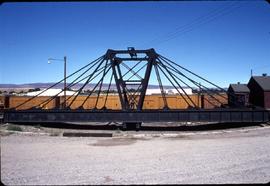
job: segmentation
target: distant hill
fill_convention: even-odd
[[[8,90],[25,89],[32,89],[39,88],[44,89],[42,88],[47,88],[55,84],[56,83],[28,83],[26,84],[0,84],[0,89],[4,90]],[[97,84],[92,84],[94,83],[86,85],[84,89],[91,89]],[[83,86],[83,83],[80,83],[72,87],[72,89],[78,89]],[[159,86],[157,85],[148,85],[148,88],[153,89],[159,89]],[[60,89],[64,87],[64,85],[63,83],[59,83],[59,84],[53,87],[54,88],[60,88]],[[102,89],[107,89],[109,85],[110,84],[103,84]],[[112,84],[111,87],[112,90],[116,90],[117,88],[115,84]],[[164,86],[164,88],[173,88],[173,86]],[[67,85],[68,87],[68,82]]]

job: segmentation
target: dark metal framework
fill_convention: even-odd
[[[155,122],[179,122],[183,123],[188,122],[206,122],[227,123],[234,122],[232,123],[241,122],[249,123],[258,122],[265,122],[269,121],[269,111],[264,110],[226,109],[213,109],[195,110],[185,109],[183,110],[154,110],[132,111],[112,110],[114,111],[94,110],[90,112],[87,110],[21,110],[16,112],[12,111],[6,112],[4,118],[6,122],[17,123],[15,122],[32,123],[43,123],[80,122],[121,122],[126,123]]]
[[[220,101],[217,96],[227,101],[227,97],[218,92],[227,92],[224,89],[178,64],[155,52],[155,49],[141,50],[136,50],[131,46],[127,50],[113,50],[109,49],[106,54],[93,61],[51,86],[12,109],[5,112],[5,121],[12,121],[14,120],[23,121],[23,116],[28,122],[31,118],[35,118],[43,113],[42,119],[52,122],[49,118],[62,118],[62,121],[68,121],[64,115],[68,116],[71,114],[76,115],[77,120],[90,121],[102,120],[111,121],[128,121],[133,118],[133,115],[140,116],[140,122],[148,121],[150,117],[152,122],[161,120],[154,117],[154,113],[159,116],[163,115],[166,119],[161,121],[192,121],[186,117],[181,119],[180,115],[188,112],[195,116],[203,116],[207,112],[191,99],[190,95],[186,92],[185,87],[187,87],[194,91],[199,91],[208,96],[203,99],[219,110],[207,110],[209,117],[205,116],[206,120],[211,120],[211,113],[216,117],[220,116],[217,121],[223,122],[222,113],[233,113],[237,110],[223,110],[219,107],[225,107],[224,102]],[[36,98],[49,89],[53,88],[62,82],[68,80],[70,81],[65,89],[72,89],[76,92],[63,101],[68,105],[60,110],[42,110],[48,103],[57,98],[62,91],[30,109],[22,111],[16,110],[28,102]],[[143,109],[145,97],[149,82],[153,83],[157,82],[163,102],[163,109],[149,112]],[[167,99],[167,94],[165,91],[164,84],[168,84],[175,89],[188,106],[187,110],[175,110],[170,108]],[[106,106],[108,96],[111,90],[113,84],[115,84],[121,105],[121,111],[116,111],[108,110]],[[81,105],[74,110],[70,108],[84,90],[90,87],[86,97],[83,101]],[[238,116],[237,122],[243,116],[251,121],[254,114],[251,109],[247,108],[243,110],[238,110],[238,112],[245,112]],[[93,108],[87,108],[85,105],[88,99],[94,96],[96,100]],[[264,108],[256,111],[261,113],[261,119],[257,115],[257,120],[267,120]],[[99,99],[101,94],[106,95],[104,105],[98,108]],[[82,86],[75,90],[74,87],[83,82]],[[178,113],[177,118],[173,113]],[[104,119],[93,119],[99,117]],[[216,89],[209,89],[210,86]],[[171,114],[175,116],[170,118]],[[195,120],[200,122],[200,119]],[[245,122],[245,119],[240,120]]]

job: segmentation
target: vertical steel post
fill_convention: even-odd
[[[66,106],[66,56],[64,56],[64,103],[63,107],[65,110]]]
[[[198,96],[198,108],[201,108],[200,100],[201,96],[201,83],[199,83],[199,87]]]
[[[154,49],[150,49],[150,50],[146,52],[146,53],[148,57],[147,61],[148,61],[144,77],[142,81],[142,87],[140,91],[140,95],[138,103],[137,110],[142,110],[145,97],[150,77],[153,64],[156,60],[157,55]]]
[[[5,109],[9,109],[10,107],[10,96],[9,95],[5,95],[4,98],[4,107]]]
[[[201,96],[201,108],[204,109],[205,108],[205,104],[204,100],[208,100],[206,99],[205,98],[203,93]],[[209,100],[208,102],[210,103]]]

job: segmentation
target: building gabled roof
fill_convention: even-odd
[[[270,91],[270,76],[252,76],[252,77],[257,83],[264,91]]]
[[[249,93],[250,91],[248,87],[247,88],[247,84],[230,84],[230,86],[234,92]]]

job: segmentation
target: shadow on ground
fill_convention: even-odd
[[[213,123],[209,124],[202,124],[187,126],[188,125],[176,126],[155,126],[155,124],[146,126],[141,126],[140,131],[201,131],[214,130],[218,130],[234,128],[238,128],[254,126],[262,126],[261,123]],[[24,125],[28,125],[33,126],[38,125],[44,127],[54,128],[65,129],[89,130],[124,130],[129,131],[136,130],[135,126],[130,125],[127,129],[123,129],[122,126],[117,125],[113,124],[103,124],[97,125],[87,124],[89,125],[84,124],[64,123],[40,123],[36,124],[22,123],[15,123],[13,124]]]

